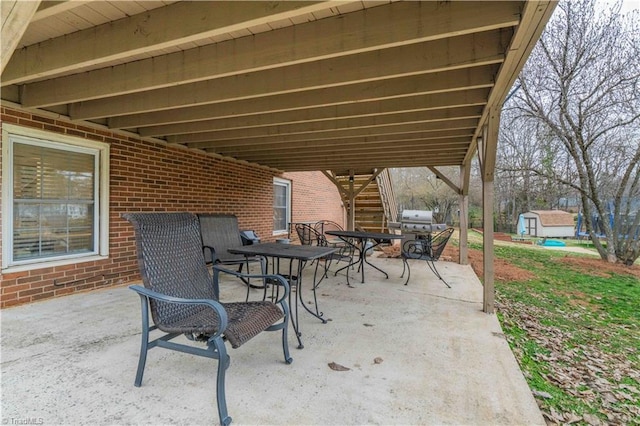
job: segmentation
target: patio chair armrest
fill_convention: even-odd
[[[202,248],[204,254],[206,259],[206,251],[209,250],[211,258],[211,262],[214,264],[216,263],[217,257],[216,251],[214,247],[207,245],[203,245]]]
[[[198,305],[205,305],[212,309],[216,314],[218,318],[218,330],[215,336],[222,335],[226,328],[228,323],[228,316],[226,311],[222,304],[212,299],[188,299],[171,296],[156,292],[138,285],[131,285],[129,288],[148,300],[151,299],[167,303]]]
[[[218,273],[223,272],[240,278],[249,279],[277,280],[279,283],[284,289],[282,296],[273,303],[281,303],[286,300],[290,291],[290,285],[286,278],[278,274],[249,274],[233,271],[225,268],[217,264],[213,265],[214,281],[214,290],[217,295],[219,290],[218,283]]]

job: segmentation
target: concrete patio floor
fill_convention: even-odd
[[[264,333],[237,349],[229,349],[231,364],[227,374],[227,402],[233,424],[270,425],[437,425],[513,425],[546,424],[501,331],[496,316],[481,313],[482,286],[470,267],[442,261],[437,266],[453,288],[449,289],[430,272],[425,263],[414,262],[409,286],[403,286],[401,259],[374,258],[370,261],[389,272],[389,280],[368,266],[365,283],[352,282],[353,288],[347,286],[344,275],[325,280],[318,290],[320,307],[328,321],[325,325],[305,312],[299,313],[305,348],[299,351],[293,333],[288,334],[294,363],[284,364],[279,333]],[[6,309],[1,312],[2,424],[99,424],[214,424],[218,422],[215,400],[216,361],[157,348],[150,351],[142,387],[133,387],[140,345],[140,312],[138,296],[126,287],[117,287]],[[227,280],[223,298],[244,294],[245,288],[238,280]],[[349,371],[334,371],[327,365],[332,362],[348,367]],[[311,293],[303,289],[306,300],[311,300]]]

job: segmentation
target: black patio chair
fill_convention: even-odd
[[[345,242],[336,237],[326,234],[327,231],[340,230],[344,230],[344,228],[336,222],[328,220],[320,220],[313,225],[314,229],[323,236],[327,243],[331,245],[341,246],[346,244]]]
[[[334,236],[327,234],[327,231],[345,230],[344,228],[336,222],[328,220],[320,220],[313,226],[320,235],[318,237],[319,245],[337,247],[341,250],[334,254],[334,260],[351,262],[353,255],[353,251],[354,251],[351,238],[346,241]]]
[[[438,261],[447,243],[454,231],[454,228],[448,228],[433,236],[429,235],[424,236],[420,235],[416,239],[403,241],[401,253],[403,261],[403,271],[401,277],[402,278],[406,269],[408,273],[405,285],[407,285],[410,277],[410,269],[408,259],[412,259],[425,260],[427,264],[434,274],[449,288],[452,288],[442,277],[435,267],[435,262]]]
[[[308,224],[300,223],[295,225],[296,232],[297,232],[301,245],[313,245],[329,247],[330,246],[336,246],[334,241],[330,242],[325,236],[323,232],[317,229],[318,225],[312,226]],[[329,255],[319,259],[325,262],[324,274],[315,286],[319,285],[323,278],[327,278],[327,272],[330,266],[334,262],[342,262],[340,261],[352,263],[353,249],[349,244],[341,244],[338,246],[340,250]],[[337,275],[337,270],[333,276]],[[330,230],[329,226],[326,230]]]
[[[202,244],[207,264],[238,265],[238,272],[242,272],[242,268],[246,265],[247,269],[248,274],[250,263],[260,262],[261,274],[266,274],[266,259],[257,256],[253,257],[245,257],[244,255],[232,254],[228,252],[228,248],[236,248],[244,245],[241,231],[239,230],[237,216],[229,214],[198,214],[202,237]],[[242,279],[246,284],[254,288],[262,288],[264,283],[260,286],[254,285],[247,279]]]
[[[123,215],[134,227],[139,267],[144,287],[137,285],[129,286],[141,297],[142,321],[142,338],[135,386],[141,386],[148,351],[156,346],[218,360],[216,385],[219,420],[222,425],[228,425],[232,420],[227,411],[225,388],[225,373],[231,362],[224,344],[227,340],[236,349],[263,331],[282,331],[282,344],[285,362],[289,365],[292,361],[289,352],[287,334],[290,315],[287,301],[290,284],[280,275],[252,275],[252,277],[277,281],[284,290],[282,296],[275,302],[265,300],[266,290],[262,300],[228,303],[219,301],[219,278],[221,272],[248,279],[249,275],[225,269],[218,265],[213,265],[213,278],[205,264],[198,218],[191,213],[138,213]],[[183,334],[194,344],[177,343],[170,341]],[[150,333],[156,330],[164,333],[150,341]],[[198,342],[205,343],[205,348],[196,346]],[[148,319],[150,310],[153,326]]]

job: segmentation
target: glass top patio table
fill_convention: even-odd
[[[398,239],[402,239],[403,235],[384,233],[360,231],[337,230],[326,231],[326,234],[338,237],[356,250],[359,255],[357,260],[342,268],[336,272],[347,268],[347,284],[349,284],[349,275],[348,271],[351,266],[359,263],[359,269],[361,273],[361,282],[365,283],[364,267],[365,263],[382,273],[383,273],[388,280],[388,274],[384,271],[366,260],[366,255],[367,251],[389,240]],[[375,243],[371,246],[367,247],[367,242],[370,240]],[[357,240],[358,244],[354,244],[352,240]]]
[[[228,252],[234,254],[241,254],[248,257],[253,256],[262,256],[268,259],[272,258],[272,269],[274,273],[279,273],[280,259],[289,259],[289,274],[284,276],[289,279],[292,288],[295,284],[296,288],[295,304],[291,307],[294,311],[291,320],[299,344],[297,348],[301,349],[305,346],[302,344],[300,326],[298,319],[298,300],[305,310],[325,323],[327,322],[323,317],[323,313],[318,310],[315,288],[315,282],[319,261],[316,265],[316,270],[314,274],[314,282],[312,288],[314,293],[315,313],[306,305],[302,296],[302,270],[307,261],[312,261],[326,256],[338,250],[338,248],[317,246],[277,243],[261,243],[251,245],[228,249]],[[295,274],[293,272],[293,260],[298,260],[297,270]],[[289,295],[289,303],[291,306],[291,292]]]

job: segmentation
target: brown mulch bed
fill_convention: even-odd
[[[640,278],[640,266],[636,265],[630,267],[618,263],[614,264],[606,262],[597,257],[590,258],[573,256],[565,256],[556,260],[563,263],[570,268],[581,271],[585,274],[596,276],[606,277],[610,274],[621,274],[632,275]],[[495,279],[501,281],[525,281],[534,277],[533,273],[513,265],[504,259],[494,258],[494,265]],[[469,249],[468,254],[469,262],[478,277],[483,277],[483,254],[481,250]],[[442,261],[457,261],[459,255],[459,251],[458,247],[448,244],[440,259]],[[400,246],[382,247],[383,252],[382,257],[391,257],[396,258],[400,257]]]

